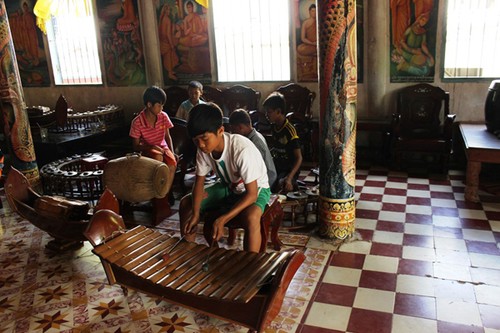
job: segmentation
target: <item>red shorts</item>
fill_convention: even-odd
[[[165,149],[163,155],[163,162],[169,166],[173,166],[175,167],[177,166],[177,162],[175,156],[171,150],[169,149]],[[154,151],[150,150],[148,151],[144,151],[144,155],[147,157],[154,158],[152,159],[160,160],[160,155],[155,149]]]

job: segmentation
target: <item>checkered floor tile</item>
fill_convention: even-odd
[[[324,333],[329,332],[396,332],[454,333],[471,332],[500,333],[500,197],[481,191],[481,203],[475,204],[464,201],[464,173],[452,170],[446,177],[401,173],[375,168],[357,170],[356,189],[356,236],[338,248],[312,235],[284,235],[288,242],[304,248],[307,258],[291,283],[280,313],[266,332]],[[10,211],[2,195],[4,207],[0,212],[0,318],[3,322],[0,332],[246,332],[243,328],[134,292],[124,295],[119,286],[108,286],[99,261],[91,252],[88,244],[73,253],[56,254],[45,251],[44,247],[50,237]],[[306,170],[301,172],[301,179],[309,184],[315,181],[314,174]],[[178,215],[174,214],[162,227],[175,229]]]

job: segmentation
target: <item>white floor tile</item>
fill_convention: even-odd
[[[335,267],[331,266],[333,267],[328,267],[323,280],[324,283],[340,284],[340,285],[357,287],[359,284],[361,274],[361,270],[349,268],[341,267]]]
[[[470,302],[462,301],[453,299],[449,299],[437,298],[436,301],[437,319],[440,320],[459,324],[468,325],[482,326],[482,322],[477,304]]]
[[[357,290],[354,302],[353,307],[358,308],[389,313],[392,313],[394,309],[395,297],[395,293],[388,291],[371,289],[363,288],[357,288]]]
[[[391,244],[402,245],[403,241],[403,234],[401,233],[391,232],[385,231],[375,230],[373,236],[373,242],[375,242],[387,244]]]
[[[434,226],[441,227],[457,228],[461,228],[461,223],[459,218],[456,217],[442,216],[437,215],[439,216],[434,216],[432,217],[433,223]]]
[[[396,292],[410,294],[434,297],[435,294],[433,278],[429,277],[425,277],[401,274],[397,276]]]
[[[469,257],[468,252],[459,251],[447,249],[439,248],[438,247],[435,251],[436,255],[436,261],[439,262],[459,265],[466,266],[470,266],[470,261]]]
[[[479,285],[474,286],[476,297],[478,303],[491,305],[500,306],[500,286]]]
[[[401,212],[384,211],[380,211],[379,216],[379,220],[393,222],[404,223],[405,221],[406,216],[405,213]]]
[[[393,317],[392,332],[395,333],[437,333],[437,321],[423,318],[413,317],[395,314]]]
[[[372,243],[368,241],[354,241],[352,242],[346,243],[341,245],[339,249],[340,252],[345,252],[363,254],[367,254],[370,252]]]
[[[407,205],[405,209],[405,212],[408,213],[413,214],[432,215],[432,208],[428,206],[418,205]]]
[[[472,281],[471,275],[468,266],[447,263],[445,262],[435,262],[433,265],[434,273],[434,277],[443,279],[460,281],[463,282],[468,282]]]
[[[409,259],[427,261],[434,262],[435,260],[435,252],[433,248],[426,248],[411,246],[403,246],[403,252],[402,257],[405,259]]]
[[[411,223],[405,223],[404,228],[404,233],[407,234],[417,235],[428,236],[433,236],[433,227],[432,225],[428,225]]]
[[[407,192],[407,196],[410,197],[427,198],[431,198],[430,193],[429,191],[419,190],[415,190],[409,189]]]
[[[500,270],[500,261],[498,256],[494,255],[485,254],[473,253],[469,253],[469,256],[471,261],[471,265],[476,267],[480,267]]]
[[[356,229],[360,229],[375,230],[377,224],[377,220],[361,218],[356,218],[355,223],[355,225]]]
[[[388,181],[386,184],[386,188],[402,189],[406,189],[408,188],[408,184],[403,182],[394,182]]]
[[[434,244],[436,249],[445,249],[459,251],[467,252],[468,250],[465,241],[462,239],[455,239],[449,238],[435,237],[434,240]]]
[[[404,204],[406,204],[406,196],[390,195],[384,194],[382,198],[382,202],[385,203]]]
[[[487,242],[495,242],[495,239],[492,231],[481,230],[471,229],[462,229],[463,237],[466,240],[478,241]]]
[[[485,212],[482,210],[464,209],[460,209],[458,210],[459,214],[459,217],[464,218],[476,219],[480,219],[487,220],[487,218]]]
[[[456,208],[457,208],[457,205],[455,200],[445,199],[435,198],[431,198],[431,205],[434,207]]]
[[[380,272],[393,273],[397,273],[399,262],[399,258],[383,256],[375,255],[366,255],[364,263],[363,270],[367,270]]]
[[[340,306],[336,305],[314,302],[312,305],[308,315],[306,319],[305,324],[324,328],[333,330],[346,331],[349,321],[350,316],[352,309],[349,307]]]

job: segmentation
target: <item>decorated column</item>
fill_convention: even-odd
[[[4,1],[0,0],[0,98],[2,115],[4,122],[4,133],[6,137],[12,164],[17,169],[21,171],[28,179],[33,187],[38,187],[40,183],[40,177],[37,165],[32,137],[28,117],[24,100],[24,96],[11,33]]]
[[[320,97],[320,175],[319,220],[320,224],[319,233],[322,237],[333,239],[345,239],[351,237],[354,231],[355,209],[355,161],[356,117],[357,77],[356,66],[356,29],[355,0],[318,0],[319,71]]]

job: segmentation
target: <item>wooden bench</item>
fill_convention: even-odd
[[[278,235],[279,228],[282,223],[284,213],[277,195],[271,195],[270,199],[261,218],[261,236],[262,240],[259,252],[265,252],[267,247],[267,243],[269,239],[269,233],[274,250],[279,251],[282,245]],[[236,238],[237,228],[233,228],[228,225],[229,233],[227,241],[229,245],[233,245]],[[203,220],[213,221],[222,213],[218,211],[214,211],[206,214]]]

